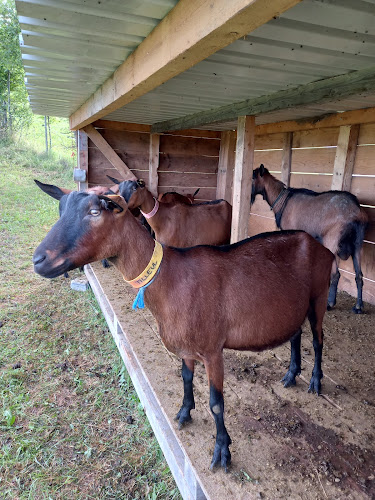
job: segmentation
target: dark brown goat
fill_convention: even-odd
[[[335,260],[332,267],[331,282],[327,306],[330,310],[336,303],[337,290],[340,274],[338,267],[338,259],[346,260],[351,256],[353,261],[357,291],[357,300],[353,310],[357,314],[363,312],[363,302],[362,298],[363,278],[361,270],[361,250],[368,218],[355,196],[347,191],[337,191],[317,192],[306,189],[286,188],[284,184],[269,173],[270,172],[262,165],[253,171],[253,178],[251,202],[253,203],[257,194],[261,194],[274,212],[277,226],[283,230],[292,229],[297,229],[306,231],[319,241],[335,255]]]
[[[184,195],[176,192],[167,192],[163,194],[159,194],[158,199],[158,201],[165,203],[178,203],[193,204],[196,195],[199,191],[200,187],[192,194],[188,194]]]
[[[147,189],[143,180],[137,181],[118,181],[120,194],[128,204],[129,209],[139,208],[154,231],[156,240],[167,245],[182,248],[203,244],[218,245],[230,243],[232,208],[226,200],[218,200],[196,204],[174,203],[159,203]]]
[[[36,250],[33,259],[35,271],[44,277],[54,278],[69,270],[103,258],[110,258],[126,280],[142,281],[152,268],[156,274],[146,287],[142,287],[146,303],[157,322],[161,338],[167,349],[182,358],[182,375],[184,386],[183,404],[176,417],[180,426],[191,420],[190,412],[195,407],[193,391],[194,361],[204,362],[210,386],[210,407],[216,424],[217,434],[211,467],[220,464],[226,469],[231,459],[229,448],[231,440],[224,424],[223,370],[223,348],[258,351],[279,345],[291,339],[291,360],[289,369],[283,379],[285,386],[295,385],[295,378],[301,369],[301,327],[307,315],[312,328],[315,359],[309,391],[320,393],[322,374],[321,366],[323,340],[322,323],[325,311],[333,254],[306,233],[299,231],[266,233],[228,246],[200,246],[185,249],[160,246],[141,226],[129,212],[125,201],[121,196],[107,197],[75,192],[60,198],[60,220],[56,223]],[[155,249],[162,249],[162,259],[154,261]]]

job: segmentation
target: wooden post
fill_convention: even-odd
[[[360,125],[352,125],[350,126],[341,126],[340,129],[334,165],[332,182],[331,187],[332,190],[342,190],[349,191],[351,186],[352,175],[355,159]]]
[[[158,197],[158,176],[159,156],[160,134],[150,134],[149,157],[149,178],[148,187],[153,196]]]
[[[233,172],[235,160],[236,132],[234,131],[223,131],[221,135],[218,169],[216,199],[224,199],[230,203],[232,203],[232,188]]]
[[[248,233],[248,226],[250,210],[250,204],[252,181],[253,162],[255,138],[255,116],[238,116],[236,155],[233,185],[233,208],[231,238],[231,243],[239,241],[247,237]]]
[[[78,182],[78,191],[82,191],[88,189],[88,140],[87,135],[84,131],[80,130],[77,132],[78,152],[78,167],[81,169],[86,171],[86,181],[82,182]]]
[[[290,184],[292,154],[293,132],[287,132],[284,134],[283,149],[282,155],[281,172],[281,180],[288,188]]]

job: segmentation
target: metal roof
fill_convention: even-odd
[[[375,0],[305,0],[269,22],[143,96],[104,117],[112,120],[151,124],[210,109],[358,70],[375,66]],[[177,2],[176,0],[141,0],[121,1],[73,0],[61,2],[56,0],[17,0],[16,5],[20,20],[24,44],[22,50],[31,105],[35,113],[68,117],[100,86],[152,30]],[[279,111],[257,117],[257,123],[303,118],[320,115],[324,113],[375,106],[375,94],[363,96],[354,96],[335,103]],[[234,121],[205,128],[227,129],[236,126]]]

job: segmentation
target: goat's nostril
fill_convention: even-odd
[[[44,255],[40,256],[34,256],[33,259],[33,264],[36,265],[37,265],[43,262],[46,258],[46,256]]]

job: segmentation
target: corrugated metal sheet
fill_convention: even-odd
[[[153,91],[105,117],[107,119],[152,124],[217,107],[357,70],[375,65],[375,0],[305,0],[287,12],[157,88]],[[81,1],[59,2],[54,0],[16,1],[22,27],[25,45],[22,50],[24,55],[31,103],[35,112],[44,114],[68,116],[96,90],[152,29],[177,1],[155,1],[105,2]],[[374,106],[375,96],[346,99],[342,102],[269,114],[257,119],[258,123],[278,120],[302,118],[333,111]],[[231,123],[214,127],[223,129],[235,125]]]
[[[51,0],[16,0],[16,6],[21,26],[23,43],[21,47],[27,81],[27,87],[32,108],[35,113],[67,117],[79,107],[96,90],[135,49],[177,2],[177,0],[71,0],[67,1]]]

